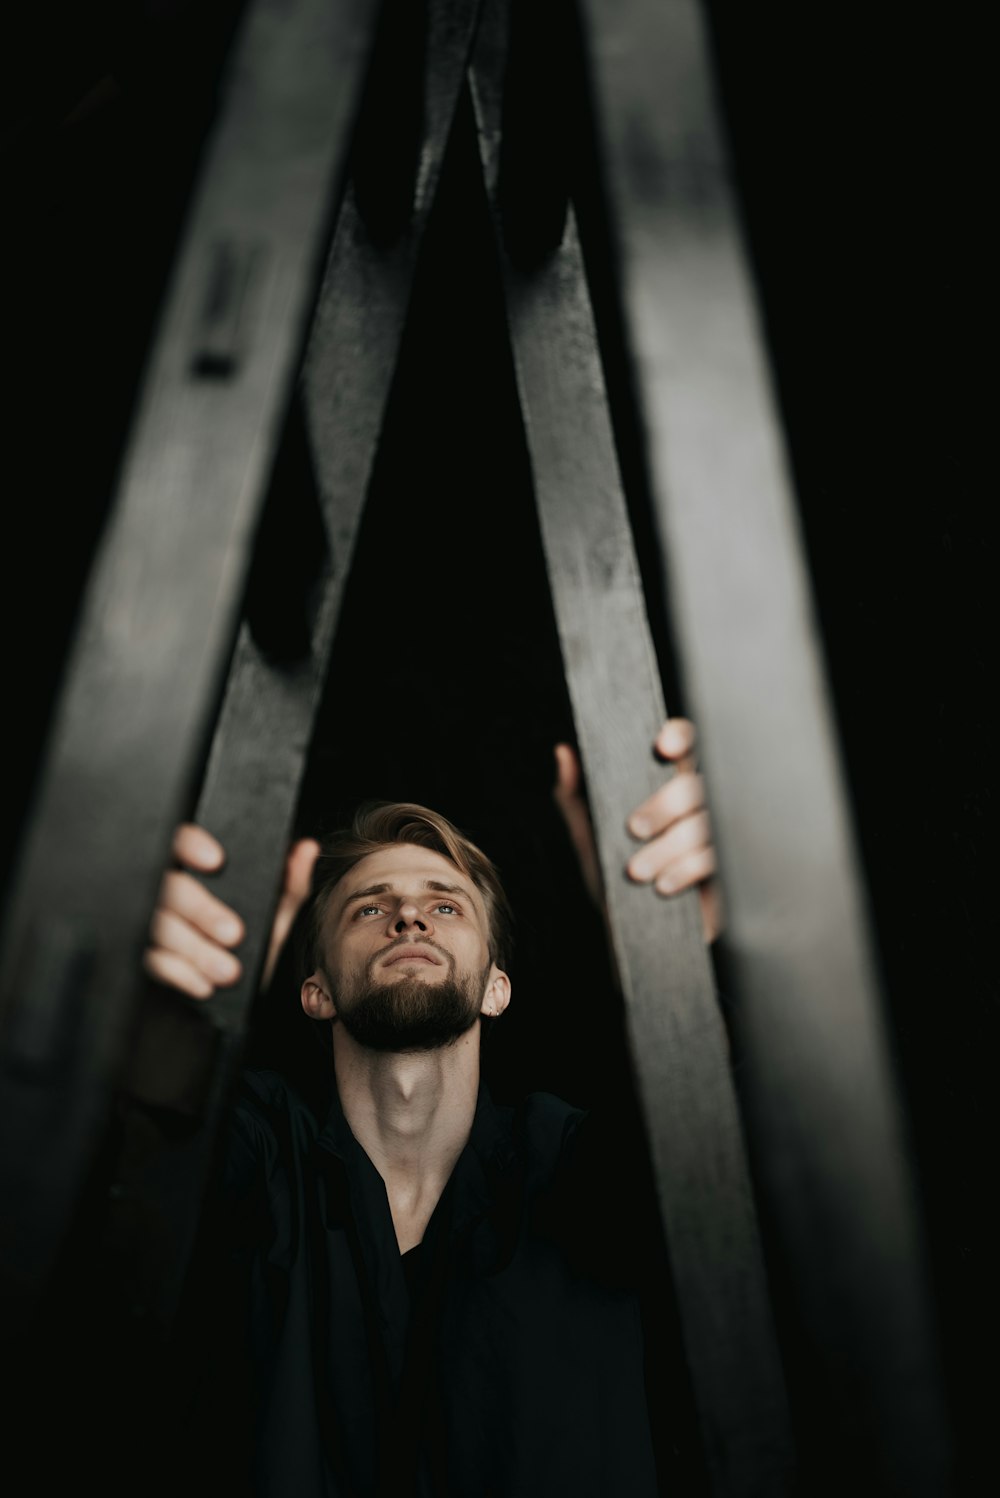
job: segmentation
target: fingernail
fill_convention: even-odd
[[[230,919],[223,919],[218,922],[215,928],[215,933],[218,939],[227,943],[237,941],[241,935],[241,927],[237,921]]]
[[[635,837],[644,838],[648,836],[651,830],[650,824],[645,817],[639,816],[633,816],[629,822],[629,829]]]
[[[651,874],[649,867],[645,861],[640,856],[629,860],[627,867],[627,871],[630,877],[636,880],[641,881],[649,878]]]
[[[239,976],[241,969],[238,960],[220,953],[211,963],[211,970],[218,980],[223,981],[233,980]]]

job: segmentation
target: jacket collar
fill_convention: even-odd
[[[477,1220],[487,1216],[498,1206],[505,1210],[514,1183],[516,1159],[508,1118],[494,1104],[486,1084],[481,1078],[470,1135],[453,1171],[434,1218],[447,1197],[451,1234],[462,1233]],[[329,1106],[316,1146],[343,1162],[360,1226],[365,1219],[371,1227],[387,1218],[391,1232],[391,1217],[382,1177],[350,1129],[336,1086],[332,1079]]]

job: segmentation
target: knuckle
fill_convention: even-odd
[[[692,772],[678,772],[663,789],[663,800],[664,808],[671,817],[675,818],[695,811],[704,804],[704,787],[702,778],[698,773]]]

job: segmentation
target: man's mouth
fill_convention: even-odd
[[[431,965],[441,965],[439,960],[431,953],[408,947],[399,951],[387,959],[383,965],[388,966],[404,962],[411,962],[427,963]]]

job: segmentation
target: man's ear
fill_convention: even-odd
[[[323,971],[318,969],[303,982],[301,989],[301,1001],[304,1012],[309,1018],[317,1020],[329,1020],[335,1018],[336,1010],[330,991],[329,981]]]
[[[503,1013],[509,1003],[511,994],[511,984],[508,975],[494,965],[491,968],[480,1012],[485,1016],[497,1017]]]

